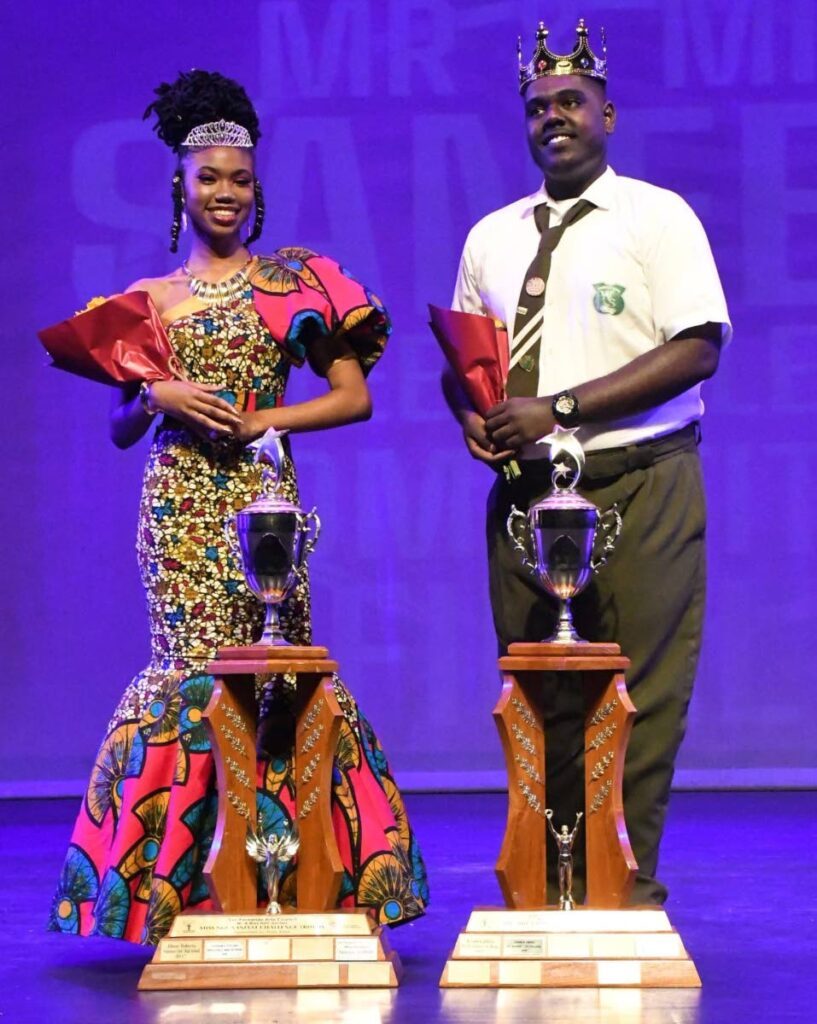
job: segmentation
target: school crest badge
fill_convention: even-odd
[[[593,299],[594,308],[601,314],[618,315],[624,310],[625,306],[623,295],[626,287],[616,284],[597,283],[593,285],[595,291]]]

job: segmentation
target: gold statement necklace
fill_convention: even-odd
[[[193,296],[209,304],[216,305],[227,305],[241,297],[247,289],[249,282],[247,269],[252,261],[251,258],[229,278],[216,282],[205,281],[195,276],[188,267],[186,259],[182,264],[182,269],[187,277],[189,290]]]

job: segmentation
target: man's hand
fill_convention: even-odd
[[[496,446],[491,443],[486,432],[485,420],[476,412],[472,410],[462,410],[459,416],[466,445],[472,457],[486,464],[496,467],[501,465],[513,456],[513,452],[509,450],[497,451]]]
[[[513,451],[517,451],[526,444],[532,443],[549,434],[553,431],[555,424],[551,409],[551,397],[520,397],[506,400],[489,410],[484,421],[488,437],[495,447]]]

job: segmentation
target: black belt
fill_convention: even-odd
[[[681,429],[659,437],[621,447],[596,450],[585,452],[585,464],[582,474],[582,483],[605,481],[631,471],[649,467],[680,452],[695,450],[701,439],[700,423],[696,421]],[[527,483],[537,480],[551,479],[552,465],[549,459],[520,461],[521,479]]]

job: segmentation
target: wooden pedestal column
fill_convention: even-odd
[[[338,667],[324,647],[274,647],[222,648],[207,670],[216,677],[212,697],[203,715],[216,767],[218,799],[217,825],[203,874],[217,913],[202,914],[191,910],[179,915],[140,978],[139,989],[334,987],[394,987],[402,971],[397,954],[390,950],[385,936],[365,911],[335,911],[343,873],[331,816],[331,793],[333,762],[343,713],[334,694],[333,677]],[[256,675],[285,674],[294,681],[294,745],[295,817],[301,837],[297,858],[297,912],[269,915],[257,909],[257,865],[245,849],[248,829],[256,830]]]
[[[223,647],[208,669],[216,678],[213,695],[204,715],[216,766],[219,798],[216,831],[204,873],[213,902],[222,913],[241,913],[257,908],[257,864],[248,857],[245,847],[248,827],[256,829],[256,743],[255,675],[259,674],[285,674],[295,679],[295,718],[294,765],[296,820],[301,837],[298,859],[297,899],[299,911],[323,911],[335,908],[343,870],[331,821],[330,798],[333,756],[336,749],[342,713],[334,694],[332,678],[338,667],[323,647]]]
[[[546,905],[546,867],[549,848],[556,852],[547,834],[544,812],[548,805],[545,781],[545,732],[542,700],[538,694],[538,678],[542,672],[581,672],[586,693],[585,744],[585,811],[576,842],[586,844],[586,878],[587,904],[594,907],[621,907],[627,904],[637,867],[626,833],[622,799],[623,767],[635,709],[627,694],[624,671],[630,665],[616,644],[517,644],[498,662],[503,673],[503,690],[494,712],[505,755],[509,787],[509,812],[504,842],[496,870],[507,907],[521,909]],[[556,828],[565,823],[572,829],[573,822],[555,821]]]
[[[661,908],[627,908],[637,869],[624,820],[622,793],[624,762],[635,709],[627,693],[624,673],[630,664],[616,644],[516,643],[499,662],[504,684],[494,715],[503,746],[508,776],[509,806],[505,836],[495,870],[508,910],[475,910],[457,942],[440,981],[444,987],[598,987],[602,986],[699,987],[697,971]],[[586,848],[586,905],[568,911],[547,906],[547,852],[558,853],[547,829],[545,710],[538,685],[542,673],[580,673],[586,696],[585,737],[585,808],[575,840]],[[556,819],[555,828],[575,824]]]

